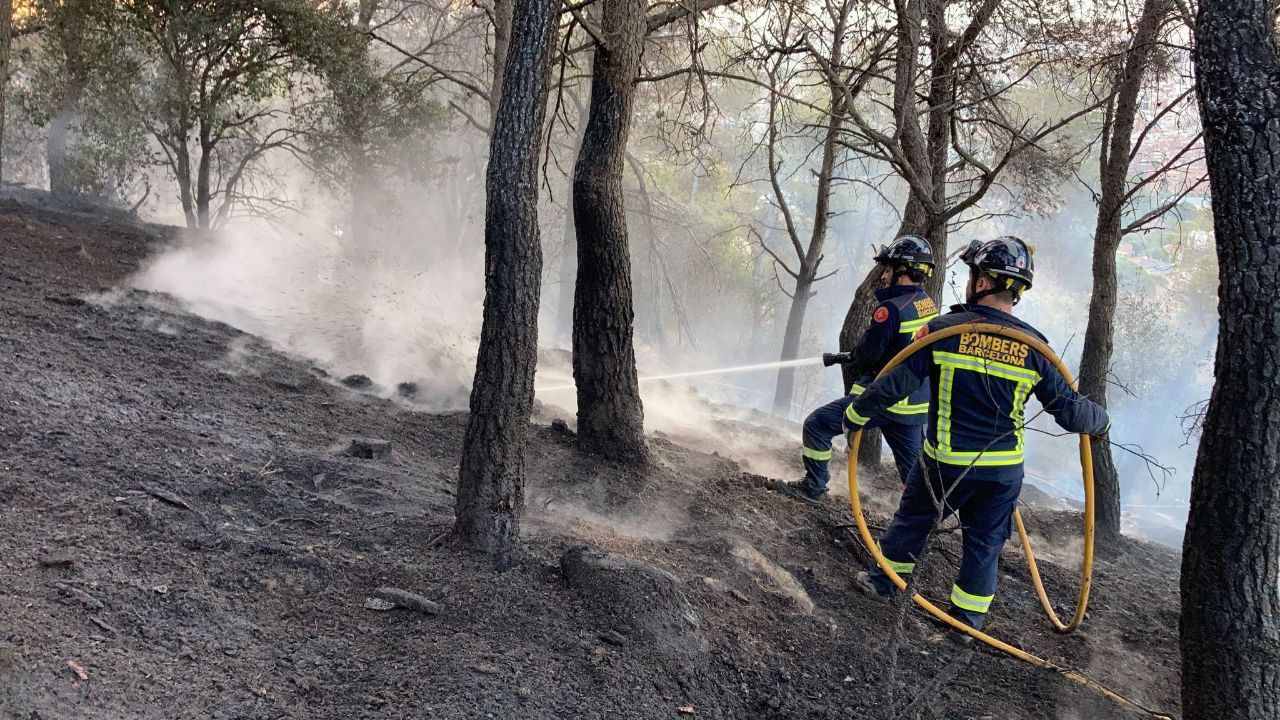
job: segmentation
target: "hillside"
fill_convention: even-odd
[[[1106,699],[1004,656],[951,644],[918,613],[875,604],[856,593],[850,577],[867,560],[842,503],[813,510],[777,496],[724,450],[713,455],[683,446],[676,435],[652,439],[657,462],[651,472],[637,473],[577,454],[568,431],[540,415],[531,434],[525,556],[503,571],[446,543],[465,414],[438,414],[344,386],[305,358],[284,355],[257,338],[186,313],[174,299],[122,288],[147,254],[177,240],[177,230],[141,224],[124,215],[5,201],[0,207],[0,637],[0,717],[25,718],[671,718],[690,707],[697,718],[1130,718]],[[1177,558],[1164,548],[1128,540],[1115,558],[1098,562],[1090,615],[1082,632],[1061,637],[1047,629],[1018,551],[1007,549],[991,633],[1083,672],[1151,707],[1177,712]],[[1069,604],[1074,597],[1077,517],[1031,508],[1028,516],[1045,554],[1066,563],[1041,565],[1052,596]],[[926,589],[935,598],[949,585],[958,537],[947,532],[926,569]],[[433,603],[419,610],[381,609],[377,591],[385,586],[420,595]],[[874,506],[891,507],[892,482],[872,486]]]

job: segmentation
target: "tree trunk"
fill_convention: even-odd
[[[926,292],[936,300],[941,298],[945,280],[945,264],[940,260],[947,256],[947,160],[950,149],[950,129],[954,111],[955,56],[948,44],[949,34],[945,22],[947,0],[915,0],[898,12],[898,46],[895,57],[894,104],[896,124],[904,153],[914,175],[924,187],[911,186],[897,236],[916,234],[926,239],[939,262],[934,273],[925,283]],[[867,326],[875,306],[874,291],[879,285],[877,268],[873,268],[858,289],[845,319],[841,335],[841,351],[851,351]],[[925,131],[921,129],[915,89],[922,14],[928,26],[931,55],[934,59],[930,70],[929,107]],[[873,468],[880,467],[881,437],[878,432],[864,432],[857,462]],[[858,380],[846,369],[846,386]]]
[[[58,27],[56,49],[65,62],[66,85],[59,103],[58,111],[49,124],[46,141],[46,161],[49,173],[50,191],[55,197],[68,195],[76,191],[69,151],[73,129],[79,118],[81,102],[87,83],[88,67],[84,52],[84,32],[88,8],[84,2],[67,2],[58,7],[54,21]]]
[[[643,431],[643,415],[633,348],[633,291],[623,189],[626,144],[632,119],[635,88],[645,36],[645,4],[643,0],[604,0],[600,28],[606,44],[596,47],[589,116],[574,171],[573,202],[578,245],[578,268],[574,299],[573,361],[578,407],[578,439],[584,449],[618,459],[643,461],[647,456]]]
[[[1114,99],[1100,152],[1100,194],[1092,264],[1093,286],[1080,368],[1080,391],[1103,407],[1107,406],[1107,380],[1113,352],[1114,323],[1117,301],[1116,253],[1123,236],[1122,223],[1133,135],[1143,77],[1154,52],[1158,31],[1172,5],[1165,0],[1146,0],[1131,43],[1118,70]],[[1096,529],[1105,546],[1113,547],[1120,534],[1121,506],[1118,477],[1108,442],[1093,442],[1092,451],[1097,510]]]
[[[879,266],[872,267],[855,292],[853,300],[845,317],[839,339],[839,350],[846,352],[854,349],[870,323],[871,315],[877,305],[874,293],[881,285]],[[861,465],[874,469],[881,466],[881,433],[875,429],[864,431],[857,460]],[[910,194],[897,235],[920,234],[926,220],[923,206],[915,194]],[[846,392],[859,379],[851,368],[844,366],[842,372]],[[943,272],[937,271],[934,276],[941,276]],[[866,242],[873,241],[867,237]],[[931,290],[931,296],[936,297]]]
[[[823,256],[823,251],[831,214],[830,203],[835,173],[838,165],[841,148],[838,142],[844,123],[846,96],[843,87],[829,77],[828,88],[830,113],[823,144],[823,153],[816,183],[814,217],[809,240],[803,256],[799,258],[799,269],[785,330],[783,344],[779,359],[784,362],[797,359],[808,302],[814,294],[813,288]],[[774,415],[791,416],[793,408],[795,367],[782,367],[778,372],[773,408]],[[830,63],[835,67],[841,67],[843,60],[843,42],[850,3],[846,2],[840,6],[833,29]],[[788,222],[788,230],[795,238],[793,226]],[[778,197],[780,206],[783,199]]]
[[[797,279],[786,323],[780,357],[782,361],[795,360],[798,356],[804,319],[808,303],[814,294],[812,273],[802,272],[801,277]],[[793,409],[795,367],[781,367],[778,371],[772,414],[791,418]]]
[[[65,196],[73,193],[75,189],[69,150],[72,128],[77,118],[83,87],[80,82],[70,81],[57,113],[49,123],[46,140],[46,162],[48,167],[50,191],[54,196]]]
[[[13,0],[0,0],[0,184],[3,184],[3,143],[6,114],[6,101],[11,51],[13,7]]]
[[[189,142],[185,134],[175,138],[175,174],[179,187],[180,200],[183,210],[187,226],[190,230],[198,227],[195,198],[192,187]]]
[[[363,250],[378,220],[377,199],[381,194],[380,182],[374,167],[373,153],[368,137],[371,120],[370,113],[377,109],[377,82],[371,77],[355,70],[339,74],[338,80],[329,80],[333,86],[345,152],[348,160],[346,183],[347,208],[344,226],[344,244],[348,251]],[[378,0],[359,0],[355,28],[361,34],[359,58],[362,70],[368,58],[370,40],[367,35],[379,5]]]
[[[854,298],[846,315],[839,338],[839,349],[843,352],[848,352],[853,350],[868,327],[871,315],[876,305],[874,291],[882,285],[877,263],[869,272],[855,292]],[[862,466],[875,470],[881,468],[882,434],[878,429],[870,429],[863,432],[858,456],[856,460]],[[859,378],[850,366],[842,366],[843,389],[846,393]]]
[[[486,180],[486,261],[483,324],[459,474],[454,535],[465,546],[509,562],[518,546],[520,514],[523,508],[524,453],[534,395],[533,386],[537,355],[537,326],[542,260],[537,210],[538,190],[537,166],[541,151],[551,59],[560,4],[557,0],[522,0],[513,12],[512,41],[503,79],[506,88],[494,119]]]
[[[200,124],[199,140],[200,144],[200,155],[198,161],[195,202],[196,218],[197,227],[203,230],[209,229],[210,225],[211,181],[210,177],[214,144],[211,139],[211,131],[212,121],[208,118],[203,118]],[[231,198],[223,198],[224,204],[231,203]]]
[[[1089,314],[1080,367],[1080,392],[1105,407],[1108,375],[1113,348],[1114,318],[1117,301],[1116,253],[1120,239],[1118,207],[1114,229],[1103,216],[1106,202],[1100,202],[1098,224],[1095,236],[1092,267],[1093,285],[1089,308]],[[1096,531],[1104,546],[1113,546],[1120,534],[1121,508],[1118,478],[1108,443],[1096,440],[1091,444],[1096,503]],[[1103,200],[1107,200],[1104,180]]]
[[[947,208],[947,184],[951,146],[951,133],[955,112],[956,57],[949,44],[949,40],[954,34],[947,29],[945,17],[949,0],[928,0],[926,11],[930,40],[930,52],[935,61],[931,64],[926,136],[927,166],[918,169],[921,175],[928,174],[931,191],[930,203],[921,209],[926,213],[920,234],[929,242],[935,258],[945,258],[947,254],[948,225]],[[934,298],[940,298],[944,284],[945,268],[934,273],[925,283],[927,293]]]
[[[511,40],[512,24],[514,0],[494,0],[494,11],[493,15],[494,31],[494,60],[493,75],[490,92],[491,130],[495,122],[504,85],[505,66]]]
[[[1280,716],[1280,506],[1280,304],[1280,116],[1280,69],[1272,4],[1264,0],[1201,0],[1196,21],[1194,58],[1209,174],[1219,269],[1219,336],[1215,364],[1215,384],[1205,418],[1192,482],[1190,512],[1183,546],[1181,639],[1183,708],[1185,720],[1272,720]]]

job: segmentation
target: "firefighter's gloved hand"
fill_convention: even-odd
[[[842,423],[842,428],[845,440],[848,445],[852,446],[853,436],[864,428],[860,426],[853,426],[847,420]]]

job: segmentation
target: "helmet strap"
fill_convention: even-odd
[[[1020,282],[1010,277],[1000,277],[978,271],[971,274],[971,282],[976,283],[977,279],[986,276],[993,286],[985,290],[976,292],[972,298],[974,302],[986,297],[1008,291],[1012,293],[1012,304],[1016,305],[1020,302],[1024,288]],[[1002,281],[1005,287],[998,287]]]
[[[907,276],[913,271],[922,273],[926,278],[931,276],[932,272],[931,268],[925,267],[912,268],[909,264],[899,263],[894,266],[892,280],[891,284],[896,284],[900,277]]]

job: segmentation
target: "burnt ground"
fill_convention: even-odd
[[[731,459],[684,448],[674,438],[654,437],[655,467],[642,474],[579,455],[568,432],[537,422],[531,434],[526,552],[517,566],[502,571],[441,541],[449,526],[465,414],[435,414],[340,386],[302,358],[290,357],[230,327],[188,315],[171,298],[117,289],[145,256],[175,239],[175,231],[100,212],[76,212],[6,200],[0,211],[0,718],[679,718],[682,706],[705,718],[1141,718],[1049,673],[988,651],[955,647],[915,611],[901,613],[858,595],[850,579],[867,557],[851,533],[847,507],[833,502],[817,510],[780,498]],[[1164,711],[1178,711],[1176,557],[1163,548],[1128,540],[1116,559],[1099,561],[1089,617],[1082,632],[1062,637],[1047,629],[1017,550],[1007,549],[991,632]],[[1048,555],[1072,556],[1079,518],[1032,509],[1029,520]],[[925,591],[944,598],[957,553],[956,534],[943,533],[926,567]],[[440,604],[436,613],[366,608],[367,599],[385,585],[407,590]],[[1070,605],[1077,585],[1073,568],[1043,562],[1050,595]],[[351,437],[385,438],[393,447],[386,459],[360,459],[340,452]],[[873,487],[871,500],[893,504],[892,484]]]

